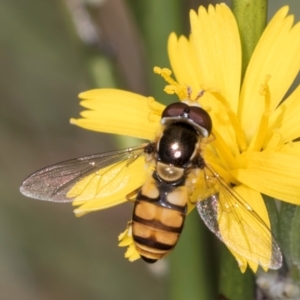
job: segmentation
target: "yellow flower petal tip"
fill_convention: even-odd
[[[91,210],[85,210],[78,208],[79,209],[74,209],[74,213],[76,217],[80,217],[86,214],[91,212]]]
[[[118,238],[119,242],[118,246],[121,247],[128,247],[125,253],[124,257],[128,259],[131,263],[132,262],[140,258],[140,255],[136,249],[134,243],[132,235],[132,229],[130,223],[129,224],[124,232],[121,233]]]
[[[76,119],[72,118],[70,120],[70,124],[75,125],[77,125]]]
[[[245,260],[240,260],[238,256],[236,254],[236,256],[233,254],[234,255],[236,259],[241,272],[241,273],[245,273],[245,272],[247,269],[248,264],[247,263]]]
[[[72,118],[69,123],[91,130],[101,132],[137,137],[142,139],[151,140],[155,138],[157,130],[160,128],[159,120],[162,112],[165,106],[156,101],[151,97],[147,97],[126,91],[110,89],[97,89],[82,93],[78,96],[84,100],[79,103],[88,110],[81,112],[81,118],[76,119]]]

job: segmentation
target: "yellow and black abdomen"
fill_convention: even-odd
[[[187,189],[184,185],[176,186],[150,178],[143,186],[137,196],[133,212],[132,225],[132,229],[133,237],[137,251],[146,262],[152,263],[168,254],[173,249],[177,242],[182,231],[186,214],[188,197]]]

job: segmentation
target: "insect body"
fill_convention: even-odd
[[[211,121],[208,113],[199,107],[190,107],[183,103],[176,103],[167,107],[164,111],[162,121],[167,123],[162,135],[154,146],[149,148],[155,148],[156,160],[156,167],[151,179],[139,190],[135,204],[133,215],[133,237],[138,251],[143,259],[148,262],[154,262],[168,254],[177,242],[182,231],[187,210],[187,206],[189,199],[189,192],[186,184],[188,175],[192,168],[196,168],[199,143],[204,134],[210,133],[211,129]],[[190,116],[191,108],[194,114],[198,116],[197,124]],[[148,149],[148,153],[151,154],[151,149]]]
[[[223,242],[232,250],[248,260],[252,261],[266,268],[277,269],[282,265],[282,255],[277,243],[268,227],[239,194],[233,190],[205,161],[202,156],[202,143],[210,135],[212,128],[212,121],[207,112],[198,106],[181,102],[171,104],[165,108],[161,116],[162,133],[155,141],[132,148],[78,158],[53,165],[35,172],[24,181],[20,189],[24,195],[33,198],[58,202],[79,201],[87,201],[100,198],[105,207],[109,207],[108,203],[114,198],[114,205],[126,201],[126,194],[135,195],[132,222],[132,234],[136,249],[146,262],[152,263],[168,254],[175,246],[182,231],[189,204],[194,204],[207,227]],[[147,179],[143,177],[145,162],[152,168]],[[133,186],[131,191],[126,190],[127,185]],[[133,198],[128,195],[129,200]]]

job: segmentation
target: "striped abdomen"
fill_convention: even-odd
[[[157,181],[151,178],[143,186],[137,196],[134,208],[132,221],[132,230],[136,248],[143,259],[147,262],[152,263],[168,254],[175,246],[179,238],[182,231],[186,214],[188,195],[186,186],[172,186],[172,185]]]

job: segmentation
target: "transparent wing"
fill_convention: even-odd
[[[140,171],[143,171],[143,155],[146,143],[139,146],[111,152],[87,156],[65,161],[42,169],[34,173],[24,180],[20,188],[21,193],[28,197],[43,200],[62,202],[79,201],[90,200],[116,192],[123,188],[130,179],[130,171],[135,170],[132,166],[137,166]]]
[[[198,211],[201,217],[209,229],[222,241],[231,249],[243,257],[264,267],[272,269],[277,269],[281,267],[282,263],[282,255],[276,240],[272,234],[268,227],[255,211],[248,205],[246,201],[225,182],[210,166],[206,166],[203,171],[203,193],[199,195],[197,206]]]

